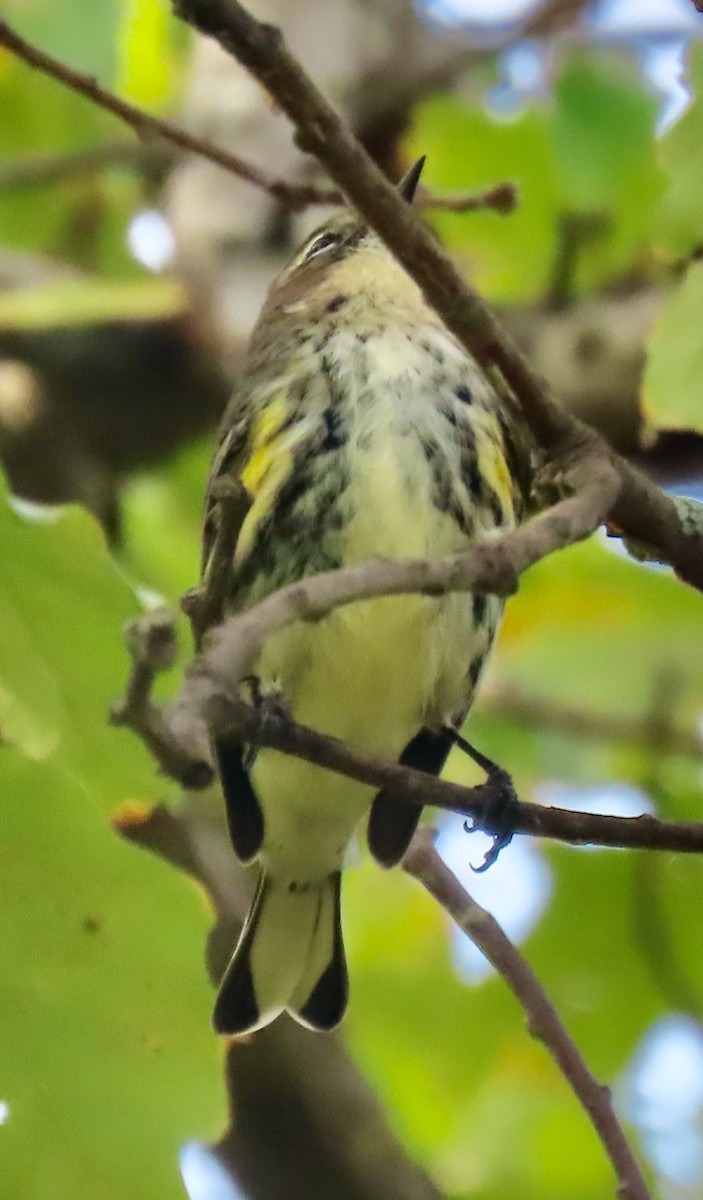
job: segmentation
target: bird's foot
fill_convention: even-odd
[[[243,747],[242,764],[245,771],[251,770],[261,745],[265,738],[267,726],[274,721],[290,720],[290,713],[277,682],[268,682],[264,687],[259,676],[251,675],[242,679],[242,685],[247,689],[249,702],[256,711],[259,719],[259,726],[256,738]]]
[[[465,822],[464,829],[470,833],[480,830],[493,837],[493,844],[487,852],[480,866],[471,868],[476,873],[482,873],[495,863],[501,851],[513,840],[519,813],[519,801],[510,775],[505,769],[481,753],[455,730],[450,729],[451,736],[456,745],[486,772],[487,779],[485,784],[479,785],[484,791],[485,799],[482,813]]]

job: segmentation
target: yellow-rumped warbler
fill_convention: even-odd
[[[234,556],[228,611],[235,614],[299,578],[381,556],[435,558],[462,550],[472,541],[513,525],[522,510],[519,434],[510,415],[474,362],[426,303],[417,286],[358,215],[345,210],[321,227],[271,286],[223,425],[209,481],[236,474],[253,497]],[[256,896],[216,1001],[214,1024],[220,1033],[242,1033],[264,1026],[285,1009],[311,1029],[331,1029],[341,1020],[347,1001],[348,982],[340,922],[340,879],[345,852],[361,819],[369,810],[368,839],[373,856],[386,867],[398,863],[407,848],[422,810],[299,759],[221,742],[216,747],[232,843],[242,862],[259,861],[261,871]],[[500,617],[501,603],[495,596],[454,594],[439,598],[412,596],[373,599],[339,609],[317,623],[292,625],[269,640],[255,668],[261,693],[279,692],[295,720],[346,742],[351,747],[438,774],[451,747],[451,729],[464,720]],[[206,577],[218,510],[210,497],[205,507],[204,570]],[[399,186],[410,202],[422,167],[422,159]]]

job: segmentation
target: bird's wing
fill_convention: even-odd
[[[238,479],[248,458],[252,419],[250,380],[245,374],[240,380],[221,421],[218,446],[214,455],[206,487],[202,542],[202,578],[207,580],[211,565],[210,560],[215,546],[220,509],[214,486],[218,480],[227,477]],[[217,739],[214,745],[225,803],[228,826],[233,847],[241,862],[249,862],[258,854],[263,840],[263,815],[243,762],[243,746],[224,739]],[[233,577],[227,590],[234,589]]]
[[[206,486],[202,540],[202,554],[201,567],[203,576],[205,576],[215,540],[217,525],[219,505],[214,493],[214,483],[225,477],[239,478],[241,470],[246,460],[250,436],[251,418],[248,381],[245,377],[238,385],[221,421],[218,444],[211,466]]]
[[[400,800],[383,790],[375,796],[371,809],[368,826],[368,840],[369,848],[374,857],[381,865],[388,867],[398,864],[407,850],[420,818],[423,805]],[[400,758],[401,764],[435,776],[440,774],[453,743],[451,731],[447,729],[431,730],[424,727],[407,745]]]

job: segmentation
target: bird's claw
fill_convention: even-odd
[[[468,833],[481,831],[491,835],[493,842],[479,866],[470,868],[477,874],[484,873],[496,862],[501,851],[511,842],[516,830],[517,817],[519,813],[519,801],[510,775],[505,769],[478,751],[455,730],[451,730],[452,737],[456,745],[486,772],[486,796],[483,812],[478,816],[464,822],[464,830]]]
[[[488,870],[497,860],[501,851],[511,842],[514,835],[513,829],[498,833],[490,831],[484,827],[484,822],[471,824],[467,820],[464,824],[465,832],[470,833],[481,831],[489,833],[493,839],[491,847],[486,851],[482,863],[478,866],[469,863],[471,871],[479,875]]]
[[[259,728],[256,738],[244,746],[242,756],[242,766],[245,771],[250,771],[254,764],[267,727],[273,720],[290,719],[290,714],[282,694],[275,686],[269,690],[263,690],[259,676],[251,675],[242,679],[242,684],[247,686],[249,693],[249,700],[252,706],[256,710],[259,720]]]

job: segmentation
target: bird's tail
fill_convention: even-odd
[[[340,872],[335,872],[320,883],[304,885],[280,884],[262,872],[256,893],[238,943],[220,986],[213,1017],[215,1029],[221,1034],[241,1034],[251,1032],[268,1024],[285,1008],[299,1023],[316,1030],[333,1029],[342,1018],[348,998],[348,978],[342,938],[340,912]]]

